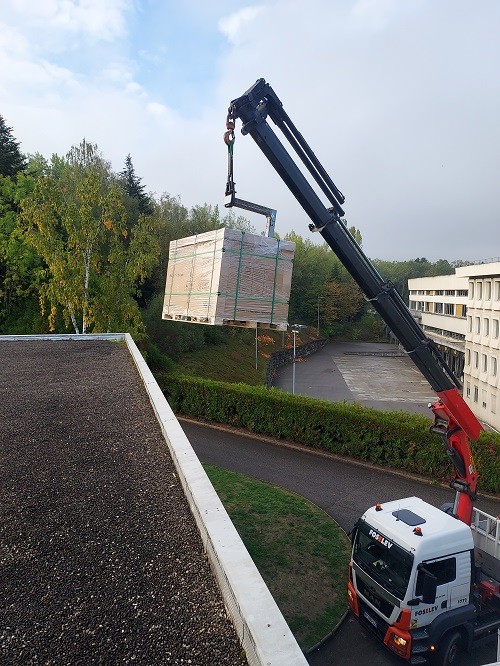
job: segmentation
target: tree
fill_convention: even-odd
[[[119,180],[126,193],[133,199],[137,201],[138,209],[140,214],[148,215],[153,212],[152,203],[150,198],[145,192],[145,186],[140,183],[142,179],[135,174],[135,170],[132,161],[131,155],[129,153],[125,160],[125,164],[124,168],[119,174]]]
[[[19,212],[20,202],[34,190],[34,177],[20,171],[15,177],[0,176],[0,330],[6,333],[21,333],[38,332],[30,327],[38,317],[32,315],[36,310],[36,286],[43,275],[42,260],[34,248],[27,242],[25,233],[19,224]],[[21,319],[29,330],[18,330]]]
[[[0,114],[0,175],[7,176],[13,176],[24,168],[25,164],[25,159],[19,148],[19,144],[13,136],[12,129],[6,125],[4,118]]]
[[[56,329],[58,314],[61,310],[66,324],[72,323],[75,332],[131,330],[137,334],[143,330],[136,301],[137,281],[143,280],[152,269],[158,253],[158,246],[144,216],[129,231],[122,192],[107,162],[103,159],[96,146],[84,141],[77,147],[73,147],[64,159],[53,155],[49,174],[38,179],[33,193],[22,202],[22,215],[29,239],[47,264],[47,282],[40,287],[40,299],[43,312],[47,313],[51,331]]]

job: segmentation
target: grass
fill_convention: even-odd
[[[265,381],[267,363],[271,354],[293,344],[293,338],[291,333],[259,329],[257,339],[257,369],[255,350],[255,329],[238,329],[233,336],[228,337],[226,343],[215,345],[207,345],[198,350],[182,354],[177,364],[182,373],[207,379],[234,383],[243,382],[250,385],[263,385]],[[314,328],[309,333],[305,330],[296,336],[296,344],[300,345],[314,338]]]
[[[254,480],[241,474],[206,465],[207,473],[251,556],[302,649],[307,651],[331,632],[346,610],[347,565],[349,560],[350,544],[344,532],[326,513],[302,497],[283,489]]]

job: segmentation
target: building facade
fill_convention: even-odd
[[[500,432],[500,371],[499,367],[500,351],[500,261],[484,264],[476,264],[457,268],[454,275],[450,275],[412,279],[408,281],[410,309],[428,337],[436,342],[453,371],[463,382],[463,397],[479,420]]]
[[[465,345],[467,325],[468,290],[468,277],[455,274],[441,276],[418,278],[408,280],[410,310],[422,327],[428,337],[436,342],[449,366],[460,379],[463,375],[465,358]]]
[[[456,268],[456,273],[468,278],[467,326],[466,336],[464,378],[464,398],[478,418],[494,428],[500,431],[500,418],[498,412],[500,406],[499,397],[499,366],[500,348],[499,344],[500,322],[500,262]]]

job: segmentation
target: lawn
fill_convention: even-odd
[[[260,482],[240,474],[205,465],[207,473],[250,554],[302,649],[307,651],[331,632],[347,609],[346,598],[347,575],[350,547],[350,542],[341,528],[323,511],[302,497],[277,487]]]

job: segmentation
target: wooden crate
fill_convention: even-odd
[[[286,331],[295,243],[248,233],[232,229],[222,228],[217,230],[170,242],[163,315],[163,319],[206,324],[269,328]]]

